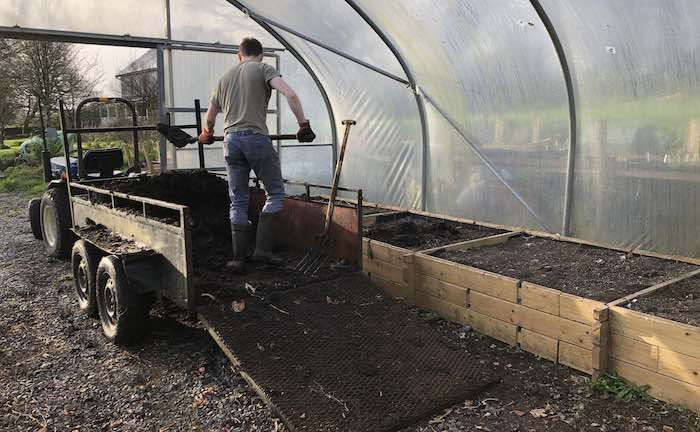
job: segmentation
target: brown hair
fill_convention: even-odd
[[[262,54],[263,50],[262,45],[260,41],[254,38],[247,37],[242,40],[240,44],[239,51],[243,57],[255,57]]]

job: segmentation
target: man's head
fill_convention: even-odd
[[[239,61],[248,60],[262,61],[263,55],[263,50],[262,45],[260,41],[254,38],[246,37],[241,41],[239,49],[238,54]]]

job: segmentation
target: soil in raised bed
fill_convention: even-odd
[[[474,225],[408,214],[397,218],[381,221],[365,229],[363,235],[366,237],[384,242],[394,246],[401,247],[416,251],[429,249],[463,241],[473,240],[506,232],[505,231]]]
[[[567,293],[594,300],[609,302],[673,278],[698,268],[692,264],[620,252],[603,248],[536,237],[521,235],[513,238],[502,244],[463,251],[437,252],[435,256],[514,278],[560,290]]]
[[[658,291],[648,296],[637,299],[623,306],[656,316],[691,325],[700,327],[700,277],[697,276],[692,278],[684,280],[664,289]]]

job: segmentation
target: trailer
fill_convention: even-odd
[[[47,254],[55,258],[70,258],[74,285],[78,306],[89,316],[100,319],[105,336],[116,343],[125,345],[145,336],[150,307],[157,301],[164,299],[187,311],[191,318],[196,318],[200,293],[194,281],[194,264],[192,238],[193,220],[188,206],[152,197],[146,197],[117,191],[130,183],[142,182],[153,174],[142,173],[138,163],[138,131],[156,130],[156,126],[137,126],[134,106],[123,98],[89,98],[77,106],[75,128],[67,127],[64,106],[60,103],[61,126],[65,137],[69,133],[77,134],[77,156],[73,158],[68,145],[64,148],[66,164],[77,161],[77,174],[65,171],[62,179],[52,181],[39,203],[30,203],[30,219],[39,229]],[[323,231],[323,202],[311,199],[311,189],[331,189],[327,186],[290,181],[285,181],[289,187],[302,189],[302,197],[287,197],[280,223],[289,234],[281,246],[301,252],[314,246],[314,238]],[[351,194],[356,203],[342,203],[334,214],[333,258],[346,260],[359,267],[361,254],[362,192],[341,188],[343,192]],[[80,111],[89,103],[122,103],[134,114],[132,127],[81,128]],[[122,174],[117,168],[124,164],[120,149],[83,150],[82,133],[114,132],[133,132],[135,164]],[[256,221],[265,199],[264,192],[256,178],[251,180],[250,218]],[[176,126],[182,129],[195,129],[200,133],[201,123]],[[189,172],[205,173],[204,159],[200,157],[200,168]],[[175,173],[187,174],[183,169]],[[197,109],[196,118],[202,118]]]

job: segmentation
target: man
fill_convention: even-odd
[[[273,88],[284,95],[300,126],[297,137],[300,142],[312,142],[315,136],[305,115],[299,98],[274,67],[262,62],[263,52],[261,43],[253,38],[246,38],[241,42],[238,54],[239,63],[228,71],[219,81],[213,92],[205,120],[205,127],[199,138],[200,143],[209,144],[213,142],[213,132],[217,114],[222,111],[224,118],[225,139],[223,147],[228,176],[229,194],[231,202],[230,216],[234,257],[231,266],[234,271],[243,272],[251,236],[248,218],[249,192],[249,174],[252,169],[265,186],[266,201],[258,222],[256,246],[253,259],[274,264],[280,263],[273,254],[275,240],[273,231],[277,217],[283,206],[284,190],[279,159],[270,139],[266,124],[268,102]]]

